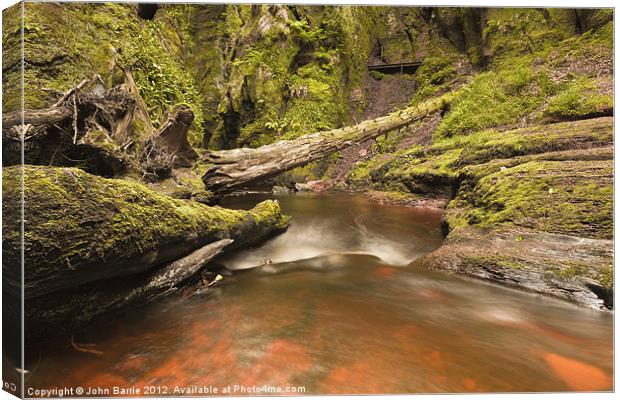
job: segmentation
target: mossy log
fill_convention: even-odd
[[[211,152],[206,155],[205,161],[214,165],[205,172],[202,179],[208,189],[217,194],[224,194],[259,180],[274,176],[286,171],[326,157],[347,147],[375,138],[413,123],[447,106],[451,97],[446,95],[431,100],[421,105],[410,107],[376,119],[364,121],[357,125],[310,134],[290,141],[281,141],[254,149],[246,148]]]
[[[236,243],[232,247],[253,245],[287,228],[288,219],[281,214],[277,201],[264,201],[250,211],[232,210],[207,206],[196,202],[175,199],[157,193],[137,182],[99,177],[74,168],[61,168],[26,165],[23,170],[24,196],[25,201],[24,244],[25,300],[96,281],[142,273],[180,258],[205,245],[223,239],[233,239]],[[21,167],[3,167],[3,274],[6,290],[15,295],[20,291],[22,245],[20,231]]]
[[[109,313],[115,310],[138,306],[154,301],[163,296],[177,292],[194,280],[198,280],[202,271],[208,263],[232,243],[233,239],[223,239],[204,246],[184,257],[155,270],[129,277],[122,277],[102,282],[96,282],[65,291],[42,296],[27,301],[25,311],[29,335],[31,339],[49,330],[54,331],[69,332],[89,322],[98,316]]]

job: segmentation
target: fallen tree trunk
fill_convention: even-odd
[[[24,249],[24,291],[26,300],[97,281],[143,273],[161,265],[180,258],[205,245],[224,239],[235,239],[235,247],[255,244],[285,229],[289,219],[281,214],[279,204],[274,201],[265,201],[248,211],[211,207],[195,202],[174,199],[154,192],[144,185],[133,181],[102,178],[77,169],[25,165],[23,171],[25,208]],[[21,291],[21,260],[22,242],[20,232],[21,206],[21,166],[3,168],[3,280],[5,292],[17,298]]]
[[[353,126],[310,134],[290,141],[283,141],[253,149],[247,148],[210,152],[205,157],[205,161],[214,165],[206,171],[202,178],[204,183],[208,189],[217,194],[224,194],[253,182],[274,176],[286,171],[326,157],[349,146],[383,135],[411,124],[425,117],[446,107],[450,100],[450,96],[446,95],[427,102],[421,105],[412,107],[375,119],[365,121]]]
[[[204,246],[182,258],[153,271],[131,277],[118,278],[100,283],[94,283],[59,293],[55,293],[27,301],[25,310],[27,314],[25,319],[28,325],[31,339],[48,330],[58,330],[69,332],[92,320],[96,317],[116,310],[143,305],[159,298],[176,292],[181,289],[193,279],[198,277],[207,264],[223,251],[223,249],[232,243],[233,239],[223,239]]]

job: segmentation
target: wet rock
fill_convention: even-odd
[[[306,183],[296,183],[295,188],[297,191],[304,192],[304,191],[309,192],[322,192],[327,190],[330,186],[328,182],[316,180],[317,181],[310,181]]]
[[[273,186],[272,191],[272,193],[277,195],[282,194],[288,194],[292,191],[286,187],[282,186]]]
[[[499,228],[489,231],[468,227],[454,230],[449,235],[444,245],[435,251],[423,257],[419,262],[423,266],[457,273],[564,299],[594,309],[612,309],[612,285],[611,281],[613,260],[612,240],[584,238],[520,228]]]
[[[308,184],[302,183],[295,183],[295,190],[299,192],[307,191],[311,191],[310,190],[307,185]]]

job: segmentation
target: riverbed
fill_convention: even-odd
[[[238,251],[215,261],[232,272],[216,285],[206,288],[199,284],[158,302],[103,319],[76,334],[73,341],[90,352],[76,351],[68,340],[30,351],[26,388],[76,387],[110,389],[109,395],[336,394],[468,392],[608,391],[612,389],[613,357],[613,314],[586,309],[559,300],[421,268],[414,260],[440,246],[443,239],[440,227],[441,210],[375,204],[361,195],[312,193],[281,196],[248,196],[228,199],[223,206],[234,208],[249,208],[264,198],[278,198],[285,213],[294,217],[288,231],[257,248]],[[112,393],[115,387],[135,391],[131,393]]]

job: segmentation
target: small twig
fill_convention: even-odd
[[[55,159],[56,155],[58,151],[61,146],[59,146],[61,145],[57,146],[53,153],[51,158],[50,161],[49,166],[52,166]]]
[[[78,91],[88,84],[97,80],[103,83],[103,81],[101,77],[97,74],[95,74],[89,79],[85,79],[83,80],[77,85],[65,93],[52,107],[58,107],[62,105],[69,97],[77,91]]]
[[[121,150],[124,151],[128,149],[134,142],[133,143],[133,139],[129,139],[126,143],[121,146]]]
[[[105,354],[101,351],[87,348],[88,347],[93,347],[96,345],[92,344],[86,344],[80,345],[75,343],[74,339],[74,335],[72,333],[71,338],[71,344],[73,348],[77,351],[96,355],[101,355]]]
[[[74,111],[73,120],[73,128],[74,132],[73,139],[73,144],[76,144],[77,142],[78,129],[77,124],[77,117],[78,115],[77,110],[76,97],[74,93],[73,98],[73,113]]]

